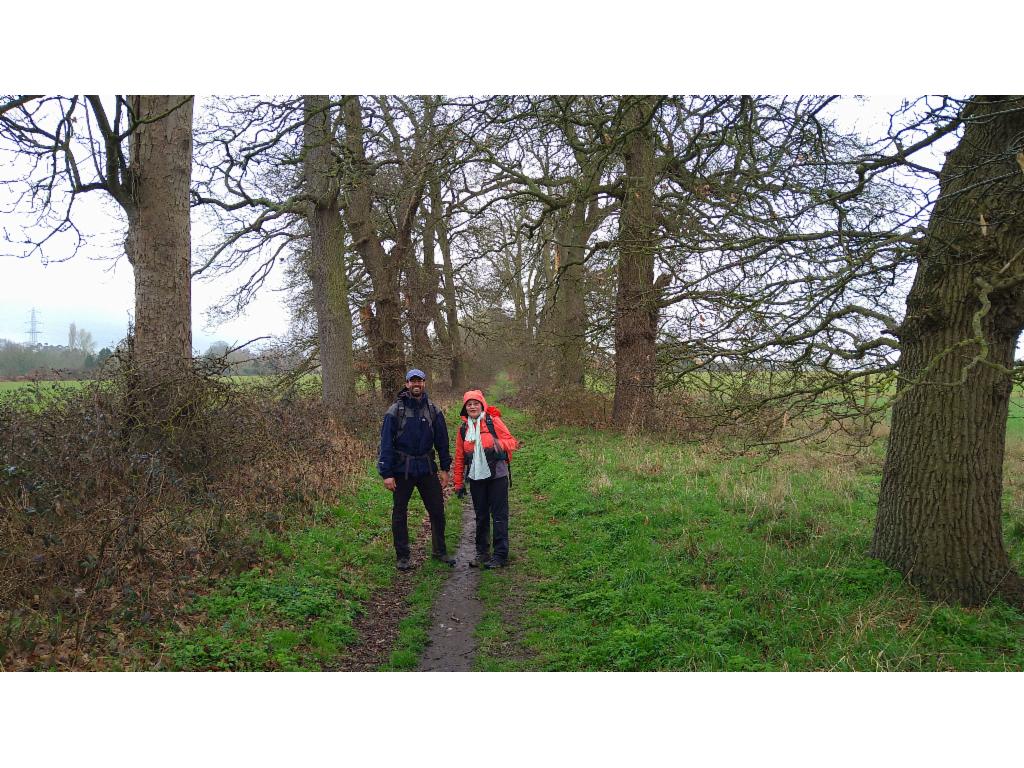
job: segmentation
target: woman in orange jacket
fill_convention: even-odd
[[[507,566],[509,549],[508,532],[508,495],[510,479],[509,462],[518,444],[505,425],[497,408],[488,406],[481,390],[470,390],[464,394],[461,414],[464,423],[457,433],[453,472],[456,492],[460,498],[464,497],[467,483],[472,497],[476,523],[476,558],[469,563],[470,567],[498,568]],[[492,527],[493,531],[493,557],[490,545]]]

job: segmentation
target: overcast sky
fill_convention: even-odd
[[[19,342],[28,341],[29,321],[32,308],[36,308],[40,323],[40,343],[67,344],[69,324],[73,322],[81,329],[90,330],[98,348],[114,344],[124,337],[134,304],[132,268],[124,257],[115,263],[97,261],[80,256],[65,262],[42,265],[38,259],[3,258],[0,262],[0,337]],[[266,289],[241,319],[214,326],[207,325],[205,311],[233,286],[225,279],[213,283],[193,282],[193,347],[202,353],[215,339],[237,344],[262,335],[280,335],[287,330],[288,314],[277,293]]]
[[[32,308],[37,310],[40,343],[67,344],[69,323],[90,332],[98,348],[112,346],[126,335],[129,318],[134,308],[133,270],[123,252],[124,223],[115,206],[100,193],[89,193],[75,201],[74,221],[87,240],[74,257],[71,241],[47,251],[47,264],[37,255],[21,258],[9,255],[10,245],[0,251],[0,338],[21,342],[28,341]],[[207,310],[232,290],[242,276],[224,276],[214,280],[192,281],[193,347],[201,353],[216,339],[236,344],[264,335],[282,335],[288,328],[288,313],[279,290],[280,276],[275,274],[240,319],[214,325],[208,323]],[[16,235],[23,221],[0,208],[0,226]],[[194,253],[205,237],[193,210],[193,249]]]

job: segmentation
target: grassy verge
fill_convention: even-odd
[[[357,491],[332,508],[321,510],[313,526],[281,536],[267,536],[261,541],[268,563],[226,581],[214,593],[198,598],[191,607],[190,621],[165,633],[161,668],[189,670],[328,670],[339,663],[348,648],[358,641],[352,622],[375,590],[391,588],[396,575],[390,528],[390,496],[374,476],[368,476]],[[386,669],[414,669],[424,645],[432,602],[448,569],[429,560],[409,576],[417,581],[410,597],[410,612],[400,625],[399,637]],[[413,546],[418,546],[419,525],[409,524]],[[419,518],[414,502],[411,523]]]
[[[1024,614],[997,601],[977,611],[925,602],[893,572],[867,556],[880,480],[879,452],[850,459],[804,449],[790,450],[768,463],[713,453],[713,449],[576,429],[537,430],[522,414],[506,411],[506,420],[527,445],[516,458],[510,528],[513,568],[484,575],[480,589],[488,611],[477,631],[481,642],[478,669],[609,670],[1018,670],[1024,663]],[[1010,495],[1007,543],[1019,567],[1024,515],[1017,492]]]
[[[399,624],[398,637],[388,662],[380,667],[380,671],[411,671],[416,669],[425,647],[431,622],[431,613],[434,601],[450,572],[450,568],[427,559],[423,572],[418,577],[418,584],[408,597],[409,613]],[[451,536],[458,536],[458,526],[450,526],[446,534],[451,542]]]

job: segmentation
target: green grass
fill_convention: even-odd
[[[34,390],[44,395],[51,394],[63,390],[74,390],[83,387],[87,382],[74,380],[58,381],[42,380],[38,381],[0,381],[0,396],[9,393],[27,390]]]
[[[427,559],[426,564],[430,567],[420,577],[419,582],[408,598],[409,612],[399,624],[398,636],[388,662],[381,666],[380,671],[410,671],[416,669],[426,644],[431,623],[431,613],[434,600],[451,571],[449,567]],[[459,524],[446,526],[446,534],[452,546],[457,539]],[[457,514],[449,519],[456,524]]]
[[[1014,670],[1024,667],[1024,614],[999,602],[973,611],[924,601],[894,572],[867,557],[880,482],[881,446],[850,459],[793,447],[771,461],[722,453],[715,448],[571,428],[540,429],[524,415],[499,403],[513,385],[502,377],[486,392],[525,446],[514,459],[510,525],[512,568],[482,574],[480,591],[487,610],[476,631],[480,644],[476,667],[482,670]],[[358,641],[352,624],[373,592],[392,588],[396,577],[389,521],[390,497],[369,467],[362,484],[332,507],[319,510],[311,527],[259,540],[266,556],[262,566],[221,582],[213,592],[195,600],[183,628],[167,628],[149,655],[164,669],[309,670],[332,668]],[[431,608],[449,569],[429,561],[410,575],[415,581],[396,644],[382,670],[415,669],[426,641]],[[1024,565],[1024,406],[1011,403],[1006,500],[1006,542],[1016,566]],[[459,514],[449,514],[449,543],[458,541]],[[447,416],[452,434],[458,422],[453,410]],[[420,526],[409,525],[414,542]]]
[[[192,627],[186,631],[170,628],[164,635],[163,667],[180,670],[318,670],[333,667],[358,639],[352,623],[374,591],[391,588],[396,574],[390,528],[390,495],[375,476],[368,475],[358,490],[332,508],[321,510],[313,526],[281,536],[266,536],[262,542],[267,563],[223,582],[213,593],[196,599],[190,609]],[[400,636],[386,669],[406,669],[415,667],[424,646],[432,602],[449,569],[430,560],[410,575],[417,583],[410,598],[410,613],[400,626]],[[410,524],[410,536],[415,548],[420,526]],[[419,515],[414,501],[410,517],[416,521]],[[450,536],[459,535],[456,524]]]
[[[997,601],[977,611],[924,602],[895,572],[867,557],[880,479],[878,452],[850,460],[793,449],[772,462],[716,454],[705,448],[576,429],[537,430],[522,414],[506,411],[506,420],[527,445],[515,458],[510,528],[513,568],[483,575],[480,592],[488,610],[476,633],[482,644],[476,668],[487,670],[1014,670],[1024,667],[1024,614]],[[511,594],[522,594],[517,616],[504,616]],[[1021,563],[1021,541],[1007,537],[1015,562]],[[1022,513],[1011,506],[1007,514],[1018,519]]]
[[[1024,441],[1024,393],[1017,388],[1010,400],[1009,409],[1009,416],[1007,426],[1007,441]]]

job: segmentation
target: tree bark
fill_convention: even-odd
[[[428,299],[430,288],[426,264],[421,265],[416,258],[415,250],[410,248],[406,265],[406,281],[407,313],[409,326],[413,365],[423,370],[428,381],[432,381],[433,371],[432,358],[433,354],[427,329],[430,322]],[[432,248],[433,238],[425,232],[429,227],[429,216],[424,228],[424,259],[428,243]]]
[[[424,281],[422,299],[425,322],[424,333],[426,326],[432,321],[438,345],[443,349],[448,343],[445,324],[442,317],[438,300],[440,289],[440,278],[435,259],[435,240],[437,213],[432,208],[426,218],[423,235],[423,245],[424,253],[422,277]],[[424,369],[429,373],[435,369],[437,353],[427,338],[431,370]]]
[[[654,184],[654,138],[651,121],[658,97],[624,98],[623,130],[626,134],[624,145],[624,188],[620,217],[615,326],[615,364],[616,380],[612,422],[621,429],[644,429],[652,406],[655,381],[655,348],[658,314],[657,296],[654,285],[655,241]]]
[[[581,196],[571,204],[561,221],[555,226],[551,260],[548,266],[549,283],[540,326],[541,353],[544,357],[542,378],[546,387],[578,391],[584,388],[587,365],[586,339],[587,325],[586,309],[585,256],[587,243],[605,216],[604,211],[599,210],[595,200]]]
[[[382,397],[386,400],[396,395],[404,384],[405,358],[401,327],[400,284],[400,264],[404,254],[402,244],[396,244],[389,255],[384,249],[373,222],[372,177],[363,142],[363,129],[360,103],[358,96],[348,96],[343,106],[343,117],[345,128],[345,145],[352,168],[352,181],[345,210],[345,216],[357,251],[363,260],[371,279],[376,310],[373,323],[367,325],[375,331],[370,340],[380,372]]]
[[[347,418],[355,401],[353,357],[353,331],[348,295],[343,222],[338,208],[339,178],[331,147],[333,138],[330,126],[329,100],[327,96],[304,96],[304,169],[306,189],[312,200],[307,217],[311,239],[309,273],[312,285],[312,297],[317,319],[320,363],[323,389],[323,401],[329,413],[339,420]]]
[[[901,572],[928,596],[970,605],[981,605],[999,593],[1021,605],[1021,580],[1011,566],[1003,542],[1001,526],[1002,474],[1014,348],[1024,322],[1024,183],[1024,160],[1019,141],[1024,132],[1024,103],[1018,98],[976,98],[964,109],[965,129],[961,142],[948,156],[940,176],[940,194],[917,256],[917,273],[908,297],[906,318],[900,329],[899,381],[884,469],[871,554]]]
[[[443,214],[440,182],[436,178],[430,182],[431,210],[436,212],[435,220],[438,245],[442,255],[442,266],[444,279],[443,294],[446,316],[450,355],[449,373],[452,389],[457,392],[463,391],[465,384],[465,377],[461,333],[458,323],[456,294],[454,280],[454,271],[448,235],[447,222]]]
[[[131,181],[131,198],[125,208],[128,220],[125,248],[135,279],[134,358],[142,375],[159,380],[180,377],[188,370],[192,355],[191,316],[191,256],[189,190],[191,177],[193,99],[188,96],[140,96],[128,97],[137,120],[141,121],[131,136],[129,174]]]

